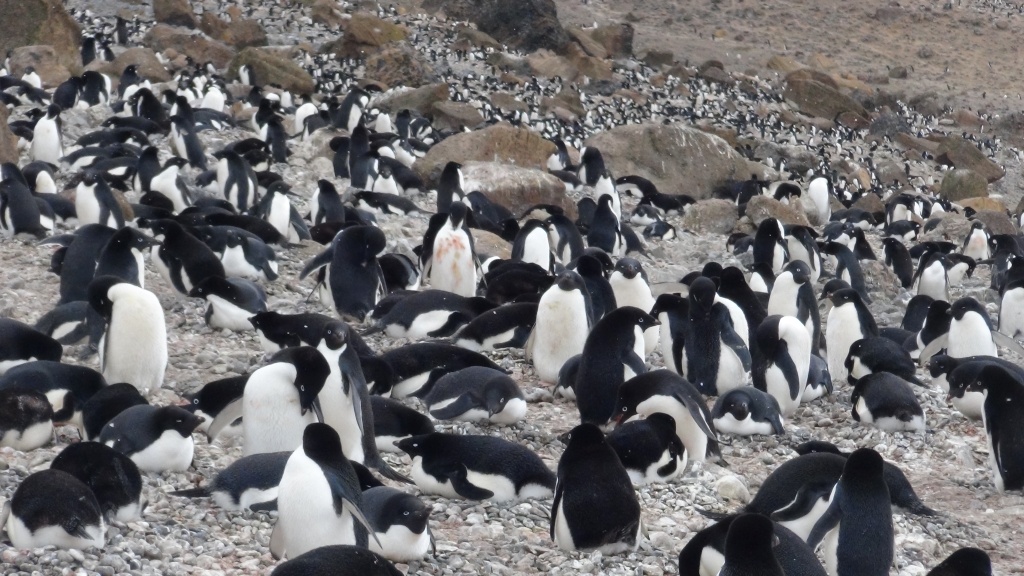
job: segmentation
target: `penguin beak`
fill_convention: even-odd
[[[557,437],[562,443],[567,445],[568,444],[571,431],[567,431]]]
[[[324,419],[319,397],[319,395],[312,400],[309,407],[303,409],[302,414],[304,415],[310,409],[312,409],[316,416],[319,423],[323,423]]]

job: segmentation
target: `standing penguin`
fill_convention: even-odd
[[[749,382],[751,365],[751,356],[748,348],[733,326],[733,321],[728,306],[717,300],[715,283],[709,278],[700,276],[691,283],[688,301],[688,319],[685,325],[685,375],[704,395],[718,395]]]
[[[604,554],[618,554],[637,549],[641,527],[641,511],[639,502],[629,476],[612,447],[608,444],[599,428],[592,424],[584,423],[574,428],[568,435],[568,444],[559,461],[555,494],[551,511],[550,537],[558,547],[567,551],[597,549]]]
[[[386,238],[381,230],[373,226],[351,226],[340,231],[332,241],[330,247],[305,265],[300,276],[300,280],[315,270],[326,266],[326,285],[336,311],[343,318],[361,323],[385,295],[384,277],[378,261],[386,246]]]
[[[993,480],[998,491],[1024,489],[1024,427],[1020,426],[1024,418],[1024,378],[1003,366],[995,364],[988,364],[982,368],[973,381],[955,377],[957,370],[949,379],[949,394],[955,398],[962,398],[966,392],[983,392],[984,398],[982,417],[985,426],[989,452],[989,463],[993,471]]]
[[[754,238],[753,253],[755,265],[763,263],[770,265],[774,274],[779,274],[790,258],[784,230],[780,221],[774,218],[767,218],[760,223]]]
[[[826,342],[828,367],[833,380],[846,381],[848,375],[846,360],[851,346],[858,340],[868,337],[878,336],[878,328],[870,311],[863,302],[859,293],[851,288],[844,288],[831,293],[830,299],[833,305],[827,317],[825,338]]]
[[[975,260],[988,260],[991,256],[989,237],[988,233],[983,222],[977,220],[972,223],[970,230],[964,240],[961,250],[962,254]]]
[[[541,221],[531,219],[522,227],[516,237],[512,247],[511,260],[536,264],[548,272],[554,269],[555,258],[552,252],[545,223]]]
[[[892,514],[889,491],[883,476],[884,460],[876,451],[864,447],[854,452],[847,458],[842,475],[832,492],[829,506],[815,525],[807,539],[809,545],[816,547],[826,538],[824,554],[826,567],[830,575],[885,576],[889,574],[895,554]]]
[[[123,211],[115,198],[111,189],[101,173],[86,172],[76,189],[75,200],[75,208],[78,219],[79,226],[90,224],[101,224],[116,229],[123,227],[125,223]]]
[[[61,109],[57,104],[49,104],[44,116],[38,119],[33,129],[33,134],[29,154],[31,161],[40,161],[59,166],[61,159],[64,155],[63,145],[62,122],[60,117]]]
[[[105,524],[99,504],[90,488],[72,475],[60,470],[47,469],[31,474],[20,483],[9,501],[5,503],[0,514],[0,527],[4,527],[13,546],[20,549],[30,549],[53,545],[59,548],[84,550],[90,548],[102,549],[105,541]]]
[[[606,193],[599,198],[587,235],[587,245],[601,249],[612,256],[621,256],[626,252],[625,240],[620,229],[620,223],[613,209],[613,196]]]
[[[602,426],[606,425],[614,415],[619,389],[624,382],[646,371],[643,334],[648,328],[656,328],[658,320],[638,308],[627,306],[618,308],[607,315],[595,325],[585,342],[574,388],[582,422],[587,422]]]
[[[820,313],[817,300],[806,263],[795,261],[787,264],[783,271],[775,279],[769,298],[767,309],[768,315],[778,315],[795,317],[803,323],[809,335],[812,353],[817,353],[820,347],[821,333]]]
[[[639,261],[629,257],[618,260],[608,280],[614,294],[614,299],[618,307],[631,306],[646,311],[651,311],[655,303],[655,299],[651,291],[647,275]],[[659,335],[658,330],[652,329],[644,332],[645,348],[645,355],[652,353],[658,345]]]
[[[449,208],[448,216],[433,237],[430,249],[430,257],[424,268],[424,275],[428,277],[432,288],[451,292],[467,297],[475,296],[477,287],[477,266],[473,240],[465,221],[469,208],[460,202],[454,202]]]
[[[911,288],[913,281],[913,263],[907,247],[899,238],[888,237],[882,239],[884,259],[884,263],[891,268],[899,280],[900,284],[903,288]]]
[[[808,377],[812,347],[810,338],[803,324],[797,319],[791,316],[769,316],[758,328],[755,336],[757,345],[753,357],[752,379],[754,387],[769,394],[777,400],[784,416],[791,416],[800,404]]]
[[[149,472],[184,471],[192,464],[194,453],[194,442],[191,435],[203,419],[178,406],[155,407],[147,404],[130,407],[111,419],[103,428],[98,441],[129,457],[141,470]]]
[[[114,276],[144,289],[145,250],[156,245],[155,241],[134,227],[123,227],[113,234],[101,251],[97,260],[95,276]]]
[[[832,182],[826,177],[820,176],[813,179],[808,183],[807,190],[807,196],[812,202],[813,206],[813,210],[812,214],[817,225],[823,225],[830,221],[831,215],[831,196],[834,194]]]
[[[236,404],[231,412],[226,407],[218,417],[233,422],[239,415],[243,417],[244,455],[292,450],[301,444],[303,432],[307,424],[323,421],[318,395],[331,372],[327,362],[315,348],[302,346],[282,350],[271,357],[268,364],[250,375],[241,400],[241,411]]]
[[[287,242],[295,244],[299,243],[303,240],[311,239],[310,232],[305,222],[287,196],[292,193],[287,185],[281,180],[270,185],[266,192],[255,207],[255,213],[273,226]]]
[[[724,564],[718,576],[786,576],[773,551],[775,537],[773,522],[768,517],[757,514],[744,514],[734,519],[729,526],[725,547]]]
[[[822,253],[835,257],[835,277],[847,283],[860,294],[862,300],[867,303],[872,303],[866,286],[863,271],[855,253],[846,246],[838,242],[828,242],[822,248]]]
[[[89,285],[89,304],[108,324],[99,343],[100,369],[107,382],[132,384],[144,395],[161,388],[168,359],[166,326],[162,307],[157,297],[151,292],[112,276],[100,276]]]
[[[163,278],[177,290],[186,295],[196,286],[209,277],[214,276],[225,277],[225,269],[219,257],[204,243],[181,224],[174,220],[164,219],[140,222],[140,227],[148,227],[156,238],[163,242],[151,250],[151,260]]]
[[[593,319],[589,294],[582,278],[576,272],[566,271],[557,276],[554,284],[542,295],[537,307],[537,319],[526,345],[526,359],[531,361],[537,374],[541,381],[555,383],[562,366],[572,357],[583,352]]]
[[[360,508],[362,499],[359,481],[353,466],[342,452],[340,440],[336,431],[326,424],[312,423],[303,430],[301,444],[288,459],[278,489],[278,519],[271,536],[270,548],[274,558],[295,557],[322,546],[345,544],[367,547],[368,533],[373,530]]]
[[[948,271],[949,263],[944,254],[937,252],[932,252],[922,258],[913,280],[916,285],[916,291],[917,295],[929,296],[935,300],[949,300],[949,284]]]

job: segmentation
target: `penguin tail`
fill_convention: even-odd
[[[937,516],[938,512],[932,509],[919,500],[915,500],[907,509],[912,513],[916,515],[923,516]]]
[[[910,375],[906,380],[911,383],[918,386],[925,387],[927,386],[915,375]]]
[[[407,484],[414,484],[413,480],[400,473],[392,468],[382,459],[378,456],[377,462],[373,463],[373,467],[383,476],[391,480]]]
[[[364,337],[369,336],[383,332],[385,327],[383,323],[376,323],[369,328],[359,333],[359,335]]]
[[[695,509],[698,513],[707,518],[714,520],[719,521],[728,517],[733,514],[727,513],[715,512],[698,507],[695,507]]]
[[[173,496],[191,498],[198,498],[211,496],[208,488],[204,487],[198,487],[198,488],[179,490],[168,493]]]

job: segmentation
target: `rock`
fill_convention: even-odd
[[[726,475],[719,479],[715,484],[716,490],[721,497],[725,499],[741,503],[746,503],[750,501],[750,494],[748,490],[741,480],[736,475]]]
[[[180,26],[188,28],[196,28],[197,23],[191,6],[189,0],[153,0],[152,5],[154,14],[154,18],[156,22],[174,26]]]
[[[495,162],[462,162],[466,191],[481,191],[492,201],[500,203],[518,216],[534,205],[542,203],[561,206],[571,218],[575,218],[575,205],[570,198],[566,196],[564,184],[556,177],[542,170]]]
[[[154,82],[165,82],[171,80],[171,75],[159,61],[152,49],[140,47],[133,47],[122,52],[111,62],[103,62],[97,59],[86,68],[98,70],[111,76],[115,81],[127,66],[136,64],[140,76]]]
[[[579,45],[587,55],[603,59],[608,57],[607,51],[602,44],[597,41],[587,32],[576,26],[570,26],[566,29],[570,35]]]
[[[663,66],[671,66],[675,61],[675,56],[673,52],[660,50],[648,50],[648,51],[643,58],[644,63],[653,68],[657,69]]]
[[[823,54],[815,52],[811,54],[807,59],[807,64],[812,67],[821,70],[836,70],[838,67],[834,60]]]
[[[751,219],[755,226],[760,224],[766,218],[776,218],[785,225],[791,225],[810,226],[807,216],[799,209],[781,202],[769,196],[759,195],[750,199],[746,206],[745,215]]]
[[[560,52],[567,47],[571,39],[558,20],[557,8],[553,0],[519,0],[515,2],[504,0],[424,0],[423,9],[433,12],[443,9],[450,19],[465,20],[476,24],[477,28],[502,43],[518,49],[523,52],[531,52],[542,48]]]
[[[895,141],[906,149],[915,150],[921,152],[928,152],[934,155],[938,150],[939,144],[930,140],[914,136],[908,133],[899,132],[895,134]]]
[[[823,71],[804,67],[786,75],[786,82],[801,80],[812,80],[838,90],[839,86],[835,77]]]
[[[873,193],[867,193],[854,202],[851,208],[861,209],[873,214],[884,214],[886,210],[885,205],[877,194]]]
[[[213,12],[204,12],[199,23],[200,29],[210,37],[239,49],[250,47],[265,46],[267,42],[266,32],[258,21],[249,19],[241,19],[230,23],[219,18]]]
[[[888,72],[888,77],[896,79],[904,79],[908,78],[909,74],[909,70],[904,66],[897,66],[892,68]]]
[[[0,163],[9,163],[19,164],[20,155],[17,146],[17,139],[11,131],[8,125],[8,110],[6,106],[0,106]]]
[[[414,168],[423,178],[430,182],[436,182],[442,168],[449,160],[464,163],[468,161],[495,162],[515,165],[528,168],[543,169],[547,159],[555,150],[555,145],[530,129],[514,127],[506,123],[499,123],[481,130],[453,135],[433,146],[424,157],[415,163]]]
[[[973,215],[973,220],[980,221],[984,223],[990,234],[1006,234],[1015,235],[1019,233],[1019,229],[1015,225],[1004,209],[990,210],[987,209],[983,210],[979,210]],[[989,197],[983,200],[991,200]]]
[[[936,227],[920,237],[920,241],[949,241],[960,245],[966,237],[970,229],[971,221],[958,213],[948,212],[943,214],[942,218]]]
[[[171,50],[189,57],[198,62],[210,61],[217,69],[223,69],[231,62],[235,52],[224,43],[211,39],[200,33],[186,31],[163,24],[157,24],[151,28],[145,37],[143,43],[157,52],[163,52]]]
[[[249,64],[259,84],[275,84],[286,90],[299,94],[311,94],[314,89],[314,80],[303,68],[291,60],[272,51],[260,48],[246,48],[238,53],[231,61],[228,67],[228,76],[237,78],[238,69],[243,65]]]
[[[18,47],[11,51],[8,62],[10,74],[16,77],[20,77],[30,65],[39,76],[44,88],[54,88],[69,78],[71,74],[67,67],[60,63],[57,53],[52,46],[44,45]]]
[[[780,72],[784,74],[789,74],[805,67],[804,66],[791,57],[780,55],[774,55],[767,61],[766,66],[768,69]]]
[[[434,68],[420,52],[403,42],[390,45],[368,57],[365,66],[366,76],[390,86],[418,86],[434,82],[438,79],[438,75]]]
[[[940,193],[942,197],[954,202],[969,198],[984,197],[988,195],[987,188],[987,181],[980,174],[968,169],[955,169],[946,173],[941,184]]]
[[[1007,208],[1000,198],[996,197],[979,197],[977,198],[968,198],[957,202],[957,204],[965,208],[971,208],[977,212],[986,211],[992,211],[1005,212]]]
[[[577,68],[577,78],[584,77],[594,80],[608,80],[612,78],[612,63],[604,59],[588,55],[584,51],[578,44],[572,44],[566,48],[566,56],[569,60]]]
[[[433,117],[432,126],[442,130],[460,130],[465,127],[472,128],[482,123],[484,119],[478,110],[471,104],[464,102],[441,101],[436,103],[432,106],[431,111]]]
[[[490,48],[496,50],[503,50],[503,45],[488,34],[470,26],[459,26],[456,36],[456,44],[467,48],[471,46],[482,48]]]
[[[793,103],[800,112],[810,115],[828,119],[832,119],[844,112],[852,112],[857,115],[866,118],[868,113],[857,101],[834,88],[815,80],[794,78],[787,78],[786,87],[783,95],[786,100]]]
[[[529,105],[525,102],[516,98],[513,94],[506,92],[493,92],[490,96],[490,101],[493,106],[504,111],[511,112],[519,111],[520,112],[525,112],[529,111]]]
[[[633,54],[633,40],[635,31],[633,25],[627,23],[600,26],[591,31],[590,35],[604,47],[609,58],[617,59],[620,58],[630,58]]]
[[[872,121],[868,128],[869,134],[888,137],[892,137],[899,133],[909,133],[910,129],[909,125],[903,117],[891,112],[887,112],[880,115]]]
[[[931,59],[934,55],[934,51],[928,46],[922,46],[917,53],[918,57],[924,59]]]
[[[662,193],[677,194],[684,193],[699,199],[711,197],[714,187],[729,179],[747,180],[755,173],[760,179],[765,177],[766,169],[764,165],[749,161],[734,150],[722,139],[693,127],[680,124],[641,124],[620,126],[594,135],[584,143],[588,146],[595,146],[601,150],[607,167],[617,176],[640,175],[652,181]]]
[[[373,15],[362,12],[356,12],[352,16],[346,27],[343,35],[334,51],[339,57],[364,57],[377,51],[377,49],[387,44],[407,39],[408,33],[406,28],[390,22],[385,21]]]
[[[334,0],[316,0],[311,8],[310,17],[313,22],[324,25],[331,28],[341,28],[347,23],[348,19],[344,17],[339,9],[339,4]]]
[[[722,199],[708,199],[698,201],[696,204],[689,206],[681,222],[685,230],[699,234],[727,234],[732,232],[738,221],[737,209],[735,203]]]
[[[579,71],[575,65],[567,58],[556,54],[548,50],[541,50],[531,54],[526,58],[532,73],[537,76],[549,78],[560,77],[566,80],[574,79],[579,75]]]
[[[444,83],[438,83],[414,88],[400,88],[386,92],[372,102],[374,106],[386,112],[394,113],[406,108],[424,115],[430,112],[435,104],[449,100],[449,92],[448,85]]]
[[[711,82],[721,83],[724,84],[734,82],[731,76],[721,68],[717,67],[709,67],[704,70],[698,72],[698,77],[702,78]]]
[[[981,176],[989,183],[997,181],[1005,175],[1004,169],[991,160],[972,143],[960,136],[949,136],[940,141],[936,155],[937,162],[960,169],[969,169]]]
[[[474,248],[477,254],[484,254],[504,259],[511,259],[511,247],[510,243],[494,233],[474,228],[471,232],[474,240]]]
[[[6,55],[17,47],[43,45],[52,46],[58,60],[73,76],[82,73],[82,64],[80,50],[82,29],[69,14],[60,0],[0,0],[0,12],[3,16],[0,22],[0,54]]]
[[[972,128],[979,128],[985,123],[978,114],[971,110],[961,108],[954,111],[952,116],[955,123],[960,126]]]

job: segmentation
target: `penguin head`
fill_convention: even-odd
[[[847,369],[848,370],[852,370],[855,359],[861,357],[866,344],[866,338],[861,338],[854,342],[850,347],[844,363]]]
[[[928,371],[932,378],[936,378],[945,375],[949,375],[959,364],[959,360],[951,357],[943,353],[932,356],[929,360],[928,365]]]
[[[614,269],[614,263],[609,255],[602,249],[594,247],[587,247],[581,254],[580,259],[585,255],[597,259],[601,264],[604,276],[608,276]],[[571,264],[569,268],[573,268]]]
[[[88,291],[89,297],[89,304],[102,317],[109,322],[113,311],[113,301],[110,294],[110,289],[117,285],[125,282],[123,279],[113,276],[106,275],[95,278],[89,285]]]
[[[444,166],[439,179],[439,188],[443,190],[460,193],[464,191],[464,177],[462,171],[462,165],[456,162],[450,161]]]
[[[774,566],[776,575],[783,572],[771,549],[778,544],[779,538],[774,532],[774,522],[765,515],[752,513],[739,515],[730,523],[725,543],[725,557],[727,563],[734,564],[738,567],[755,565],[766,573],[773,573],[768,568]]]
[[[396,525],[406,526],[413,534],[421,534],[426,529],[431,510],[421,499],[412,494],[399,492],[392,495],[387,501],[387,505],[382,507],[380,525],[388,527]]]
[[[990,319],[982,304],[972,297],[963,297],[954,302],[950,308],[949,313],[955,320],[959,321],[963,320],[966,314],[973,312],[979,315],[986,323],[990,325]]]
[[[512,397],[509,393],[509,390],[504,387],[496,386],[488,386],[483,392],[483,403],[487,408],[488,416],[493,416],[503,411],[507,403]]]
[[[61,108],[56,104],[51,104],[47,107],[46,114],[46,118],[50,120],[55,120],[59,116],[61,112]]]
[[[565,459],[565,454],[574,453],[581,451],[588,451],[598,447],[606,445],[604,434],[598,426],[592,423],[583,423],[575,427],[562,437],[567,444],[561,461]]]
[[[340,437],[335,429],[329,425],[318,422],[309,424],[305,428],[303,434],[302,448],[307,457],[317,462],[329,461],[336,461],[344,458]]]
[[[657,319],[663,313],[678,314],[684,317],[688,314],[688,300],[676,294],[668,293],[658,295],[653,307],[648,313]]]
[[[162,431],[173,430],[177,432],[184,438],[189,437],[196,428],[204,421],[203,417],[194,414],[188,410],[178,406],[165,406],[157,409],[154,414],[154,422],[156,429]]]
[[[792,275],[793,282],[800,285],[810,282],[811,272],[809,266],[804,262],[800,260],[793,260],[786,264],[783,271],[788,272]]]
[[[819,300],[830,300],[837,293],[842,290],[852,289],[847,282],[837,278],[835,278],[825,283],[820,294]]]
[[[566,270],[558,275],[555,280],[555,285],[561,290],[567,292],[578,291],[576,290],[582,291],[586,289],[585,284],[581,276],[577,273],[570,270]]]
[[[347,324],[339,320],[326,323],[323,328],[320,335],[320,340],[330,349],[335,351],[340,350],[344,351],[348,341],[348,332],[350,328]]]
[[[125,246],[135,250],[142,251],[150,247],[161,244],[156,240],[148,236],[137,229],[127,226],[122,228],[111,237],[110,241],[116,245],[121,246]]]
[[[737,421],[742,421],[748,418],[751,412],[751,398],[746,394],[742,388],[732,390],[722,398],[722,409],[727,413],[732,414]]]
[[[633,258],[626,257],[620,259],[616,264],[613,273],[619,273],[626,279],[631,280],[635,278],[640,274],[643,278],[644,272],[641,263]]]
[[[427,452],[433,440],[438,433],[433,432],[425,434],[412,436],[395,442],[394,443],[400,450],[406,453],[411,457],[424,456]]]
[[[469,208],[463,202],[454,202],[449,206],[448,225],[453,229],[460,229],[465,224]]]
[[[606,317],[613,316],[614,322],[623,325],[630,324],[639,328],[643,331],[656,326],[660,326],[660,321],[649,313],[638,308],[630,306],[622,306],[607,314]]]
[[[209,276],[193,287],[188,296],[194,298],[206,298],[211,295],[219,296],[229,300],[233,300],[232,295],[234,292],[234,287],[227,278],[220,276]]]
[[[715,301],[717,289],[716,283],[711,279],[701,275],[690,284],[689,301],[689,306],[691,315],[695,314],[708,315]]]
[[[844,486],[851,481],[855,481],[875,479],[881,479],[883,473],[884,461],[881,455],[876,450],[869,448],[860,448],[852,453],[848,458],[843,471],[840,481]]]
[[[284,349],[274,354],[270,359],[269,363],[286,362],[295,366],[296,374],[293,384],[299,396],[300,407],[303,415],[312,409],[316,414],[319,421],[323,421],[322,413],[318,399],[318,395],[330,373],[330,367],[327,361],[319,351],[307,345]]]

